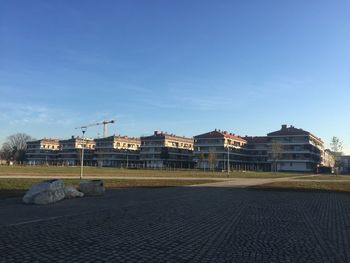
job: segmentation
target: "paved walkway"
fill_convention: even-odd
[[[49,206],[22,205],[20,199],[12,198],[0,201],[0,262],[167,262],[350,262],[350,195],[339,193],[272,191],[241,189],[225,187],[205,187],[185,187],[154,189],[124,189],[108,191],[105,197],[90,197],[59,202]]]
[[[265,184],[269,183],[287,181],[291,181],[298,177],[286,177],[284,178],[266,178],[262,179],[258,178],[231,178],[228,180],[218,182],[208,183],[197,185],[193,185],[193,187],[227,187],[242,188],[252,186]]]

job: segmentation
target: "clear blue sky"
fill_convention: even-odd
[[[280,128],[280,124],[290,124],[312,132],[323,139],[328,147],[331,136],[336,135],[344,142],[346,150],[350,151],[350,101],[350,2],[333,0],[247,1],[192,1],[188,0],[130,1],[41,1],[37,0],[27,1],[0,1],[0,142],[12,133],[25,132],[36,138],[47,137],[66,138],[80,132],[73,127],[109,118],[117,118],[117,123],[109,128],[110,133],[134,136],[149,135],[156,129],[191,137],[218,127],[242,135],[262,135]],[[95,137],[102,128],[95,128],[88,131],[88,136]]]

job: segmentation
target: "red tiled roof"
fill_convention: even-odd
[[[267,136],[285,136],[302,135],[308,135],[312,136],[317,139],[321,141],[322,143],[322,140],[318,137],[309,132],[302,129],[296,128],[293,126],[287,127],[286,125],[282,125],[282,127],[280,130],[273,132],[267,134]]]
[[[213,131],[199,135],[193,137],[196,138],[228,138],[233,139],[239,141],[246,142],[246,140],[237,135],[230,133],[226,131],[216,130]]]
[[[288,135],[309,135],[310,133],[306,131],[302,130],[304,129],[300,129],[293,127],[289,127],[287,128],[283,128],[280,130],[266,134],[269,136],[273,136]]]

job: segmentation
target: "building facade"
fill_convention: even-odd
[[[59,150],[59,140],[57,139],[48,139],[44,138],[44,139],[32,141],[27,142],[26,158],[29,165],[53,165],[57,163],[57,154]]]
[[[249,159],[249,164],[248,168],[249,170],[260,171],[271,171],[271,162],[268,161],[268,151],[269,149],[268,144],[268,140],[267,136],[261,136],[249,137],[247,136],[243,138],[248,142],[245,145],[245,149]]]
[[[93,139],[77,137],[72,136],[70,139],[62,140],[59,141],[60,146],[60,150],[58,153],[58,163],[62,165],[73,166],[81,165],[82,150],[84,144],[84,165],[91,166],[95,165],[94,158],[95,142]]]
[[[142,163],[144,168],[194,168],[193,157],[193,139],[185,137],[177,136],[173,134],[169,134],[165,132],[161,132],[155,131],[153,135],[149,136],[141,137],[140,159]]]
[[[249,165],[249,156],[245,148],[247,141],[239,136],[229,132],[225,131],[218,130],[214,130],[200,135],[194,136],[194,160],[196,163],[196,167],[200,169],[222,170],[233,169],[243,169]]]
[[[321,163],[318,168],[317,171],[317,173],[332,173],[334,169],[335,165],[335,159],[333,154],[331,150],[327,149],[326,148],[323,152],[323,155],[321,159]]]
[[[140,146],[141,142],[139,138],[133,138],[126,136],[114,136],[96,139],[95,158],[98,166],[116,167],[120,167],[133,168],[141,166],[140,161],[139,155],[140,151]]]
[[[341,156],[340,157],[340,173],[345,174],[350,174],[350,156],[348,155],[343,155]]]
[[[311,133],[302,129],[295,128],[294,126],[287,127],[287,125],[282,125],[280,130],[267,134],[268,156],[268,162],[270,162],[272,166],[272,170],[277,171],[306,172],[315,172],[318,166],[322,163],[322,159],[324,154],[324,144],[322,140]]]
[[[215,130],[189,138],[166,133],[155,131],[153,135],[139,138],[133,138],[126,136],[112,136],[95,139],[84,139],[77,137],[73,137],[67,140],[45,139],[29,142],[26,155],[29,164],[47,164],[80,165],[82,149],[84,144],[84,165],[93,165],[117,167],[143,168],[192,168],[216,170],[239,170],[272,171],[307,172],[328,173],[334,171],[335,163],[334,154],[329,150],[324,148],[324,144],[321,139],[309,132],[292,126],[282,125],[281,129],[267,134],[266,136],[244,137],[225,131]],[[350,159],[347,155],[342,158],[341,172],[350,174]]]

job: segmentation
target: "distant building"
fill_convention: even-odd
[[[350,174],[350,156],[348,155],[342,155],[340,158],[340,172],[344,174]]]
[[[149,136],[141,137],[141,142],[140,159],[143,164],[144,168],[193,168],[194,165],[193,160],[193,139],[174,135],[175,134],[169,134],[165,132],[161,132],[155,131],[153,135]]]
[[[141,142],[139,138],[133,138],[126,136],[110,136],[103,138],[95,139],[96,143],[95,154],[95,159],[99,167],[100,166],[123,167],[140,167],[140,162],[139,156],[140,150],[139,150]]]
[[[268,152],[268,162],[271,162],[272,166],[278,171],[287,171],[310,172],[314,172],[321,163],[324,150],[324,144],[322,140],[311,133],[302,129],[299,129],[292,126],[282,125],[280,130],[267,134]]]
[[[94,161],[93,157],[94,157],[95,142],[93,139],[76,137],[73,136],[69,139],[59,141],[60,146],[60,150],[58,154],[58,162],[63,165],[74,166],[81,164],[81,158],[83,145],[84,143],[84,165],[90,166],[94,165]]]
[[[29,165],[53,165],[57,163],[57,154],[59,150],[59,140],[57,139],[48,139],[44,138],[39,140],[31,141],[27,142],[26,158]]]
[[[333,154],[331,150],[327,149],[326,148],[323,152],[323,155],[321,159],[321,163],[319,169],[320,167],[320,171],[324,171],[324,170],[328,173],[332,172],[335,165],[335,159]]]
[[[218,130],[214,130],[200,135],[194,136],[194,159],[196,163],[196,168],[207,169],[213,169],[226,170],[229,164],[231,169],[247,167],[250,163],[249,162],[249,156],[245,150],[246,140],[232,133],[225,131]]]
[[[193,168],[217,170],[287,171],[294,172],[313,172],[326,173],[334,171],[337,162],[341,162],[340,173],[350,173],[350,156],[342,156],[340,160],[334,160],[334,154],[329,150],[324,148],[324,144],[322,140],[310,132],[292,126],[282,125],[281,129],[267,134],[267,136],[248,136],[242,137],[226,131],[216,130],[205,133],[189,138],[166,133],[155,131],[153,135],[139,138],[133,138],[126,136],[112,136],[95,139],[83,139],[79,137],[73,137],[67,140],[45,139],[29,142],[26,156],[29,164],[47,164],[80,165],[82,148],[84,143],[84,164],[115,167],[150,168]]]

